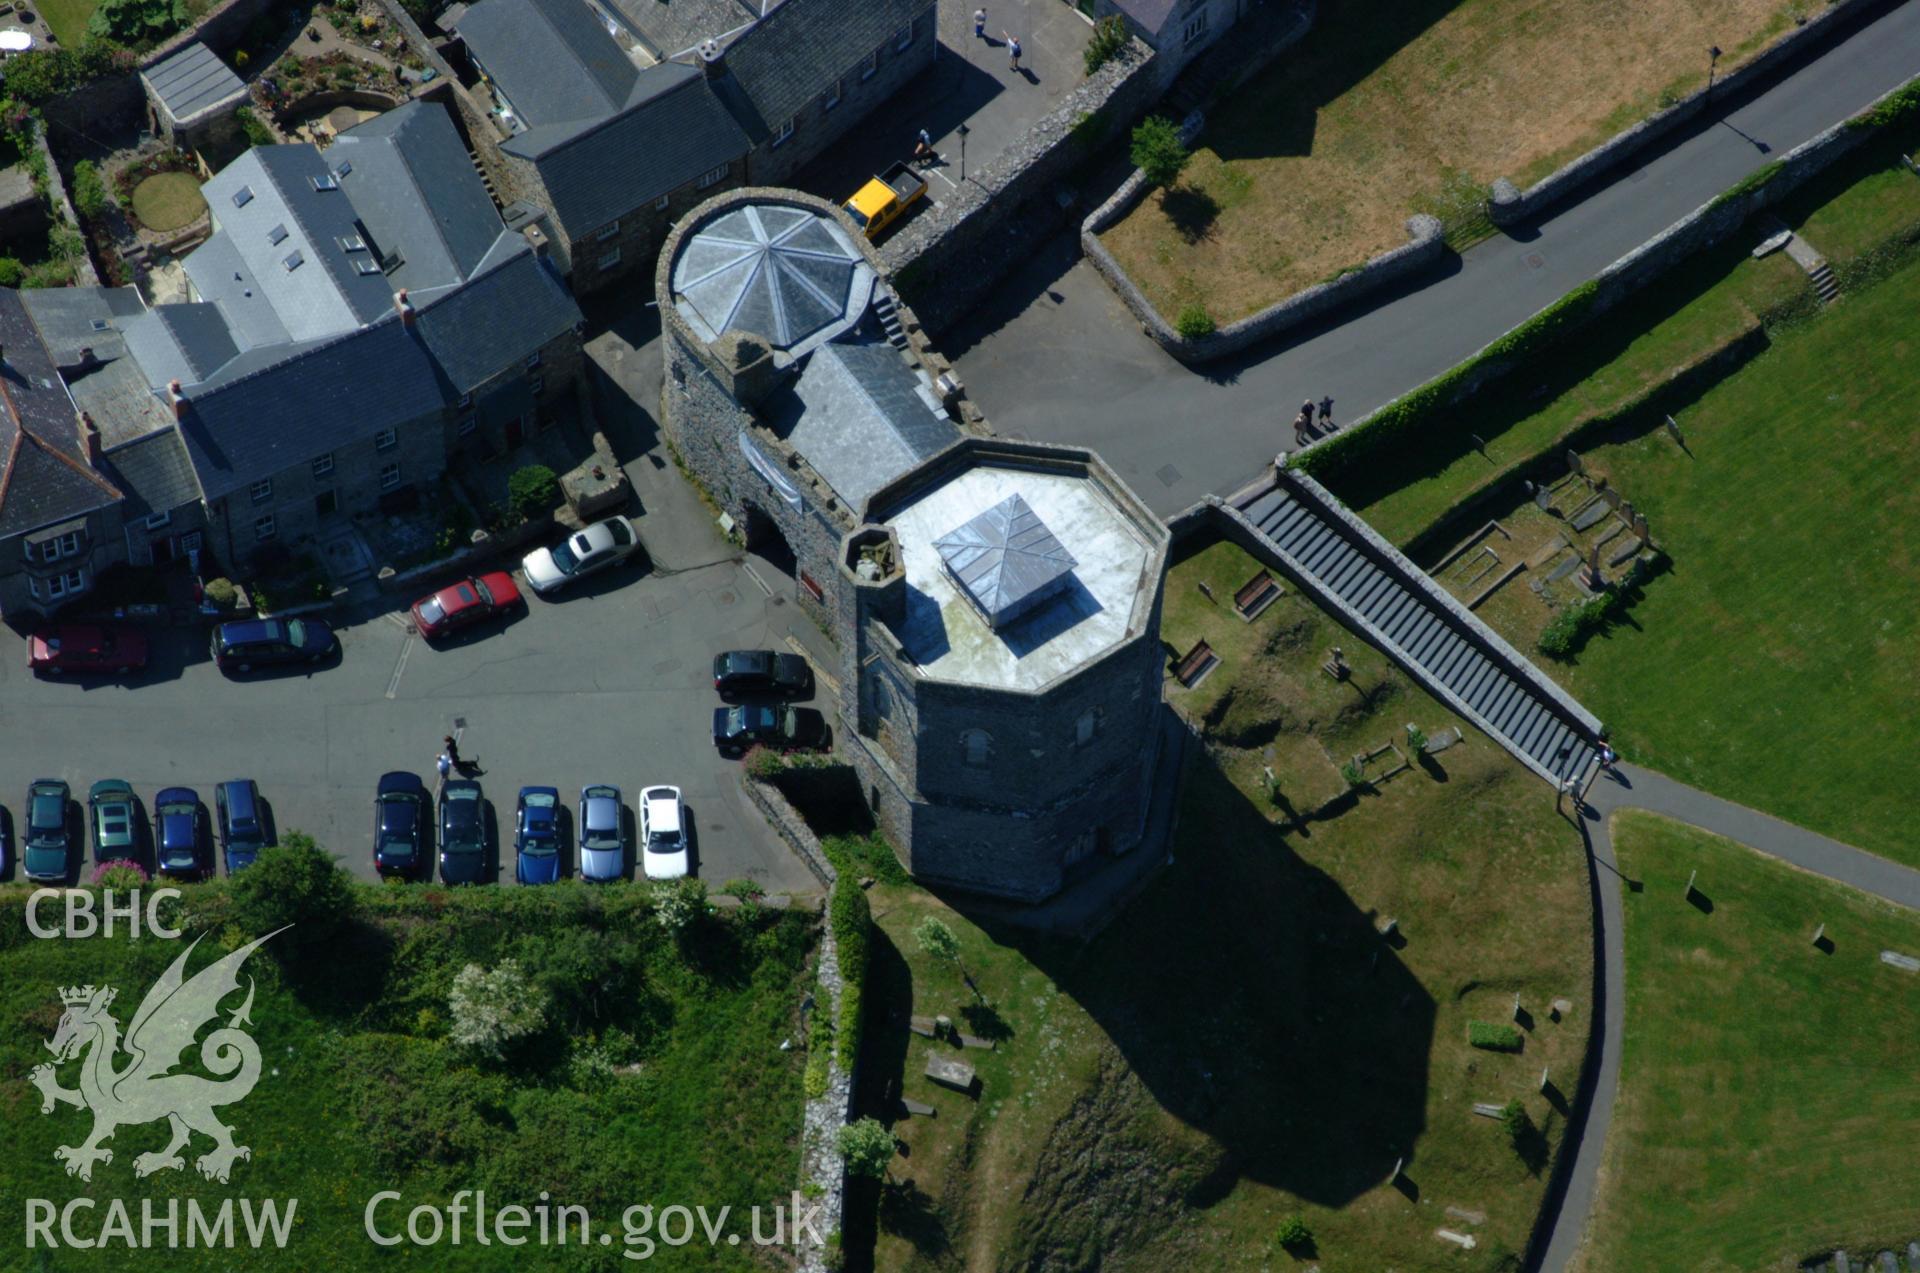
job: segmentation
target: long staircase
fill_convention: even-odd
[[[1312,479],[1283,471],[1233,497],[1229,505],[1252,525],[1282,570],[1395,660],[1428,689],[1498,741],[1539,776],[1556,784],[1570,776],[1583,778],[1595,756],[1601,723]]]

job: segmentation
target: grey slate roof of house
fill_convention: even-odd
[[[247,95],[241,78],[204,44],[194,41],[140,72],[140,77],[153,95],[176,121],[186,120],[200,112]]]
[[[522,363],[529,355],[583,320],[576,303],[550,268],[527,249],[420,311],[416,321],[425,342],[456,393],[465,393],[493,375]]]
[[[934,541],[943,562],[966,596],[995,629],[1004,627],[1048,600],[1070,582],[1076,561],[1019,493],[1015,493]]]
[[[81,374],[68,374],[68,388],[76,408],[92,417],[101,432],[104,446],[110,449],[161,429],[170,429],[174,421],[170,405],[162,402],[134,357],[122,357]]]
[[[749,3],[744,0],[608,0],[635,31],[665,59],[692,49],[706,39],[719,39],[754,19],[760,13],[760,0]],[[768,0],[769,8],[781,0]]]
[[[17,291],[0,288],[0,340],[5,357],[0,363],[0,539],[27,532],[113,504],[120,496],[110,483],[88,467],[80,441],[78,418],[57,369]]]
[[[790,390],[777,394],[768,408],[774,430],[807,459],[846,504],[858,511],[874,491],[957,440],[960,435],[922,379],[889,343],[832,343],[816,348]]]
[[[624,107],[640,72],[582,0],[486,0],[471,7],[460,19],[459,32],[468,48],[529,128],[604,117]]]
[[[934,12],[933,0],[786,0],[727,48],[726,64],[759,115],[758,126],[768,129],[796,115],[836,77],[852,72],[869,52],[885,46],[891,52],[893,37],[917,17]]]
[[[174,510],[196,501],[201,495],[183,439],[175,429],[166,428],[106,452],[102,464],[112,481],[125,494],[124,515],[130,519]]]
[[[36,288],[19,293],[54,361],[63,368],[80,364],[80,350],[91,348],[99,361],[110,361],[125,355],[122,324],[144,312],[145,306],[136,288],[128,286],[116,288],[92,287]]]
[[[1183,4],[1186,0],[1113,0],[1115,7],[1146,31],[1157,35],[1161,32],[1171,14]]]
[[[340,135],[328,156],[358,215],[381,251],[403,248],[403,262],[387,274],[387,289],[407,288],[416,292],[450,284],[473,273],[502,232],[501,220],[446,109],[418,101],[375,117]]]

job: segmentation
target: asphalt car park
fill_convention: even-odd
[[[330,660],[228,677],[213,664],[206,624],[151,629],[148,664],[127,676],[40,678],[29,672],[23,635],[0,627],[0,804],[13,831],[5,879],[19,880],[27,786],[38,778],[65,779],[81,806],[94,781],[123,777],[147,810],[164,788],[191,787],[210,810],[216,783],[255,779],[275,834],[304,830],[358,876],[373,878],[373,804],[379,778],[390,771],[413,772],[433,794],[442,736],[453,734],[484,794],[490,879],[512,884],[514,800],[523,786],[553,786],[561,793],[560,874],[578,875],[580,856],[573,825],[581,789],[594,783],[617,786],[624,796],[628,877],[634,876],[638,793],[664,783],[682,789],[694,872],[713,886],[743,876],[774,892],[814,892],[818,883],[739,792],[739,762],[718,756],[710,739],[714,654],[733,648],[808,649],[818,667],[828,644],[764,568],[750,569],[714,529],[710,515],[669,464],[644,454],[630,466],[642,510],[632,518],[652,557],[644,567],[605,570],[546,601],[522,587],[527,606],[429,644],[415,632],[407,611],[414,601],[457,578],[429,579],[371,612],[331,616],[341,650]],[[85,868],[93,868],[92,837],[82,834]]]

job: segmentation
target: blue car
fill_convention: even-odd
[[[162,790],[156,798],[154,808],[156,865],[160,874],[174,878],[199,879],[206,873],[201,851],[202,838],[202,811],[197,794],[191,789],[176,787]]]
[[[63,884],[74,866],[74,846],[68,815],[70,789],[66,781],[42,778],[32,783],[28,791],[26,828],[23,860],[25,877],[32,883]]]
[[[240,779],[221,783],[215,790],[216,819],[221,849],[229,875],[253,864],[260,850],[269,844],[262,799],[254,780]]]
[[[530,787],[521,788],[517,799],[515,840],[517,881],[523,885],[555,883],[559,877],[560,862],[558,816],[560,797],[555,787]]]
[[[375,803],[373,867],[378,877],[429,878],[431,871],[427,840],[427,826],[431,817],[431,804],[427,790],[419,777],[411,772],[395,771],[384,774],[379,780]]]

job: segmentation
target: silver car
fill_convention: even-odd
[[[622,797],[618,788],[610,785],[590,785],[581,790],[579,806],[579,840],[581,876],[588,881],[603,882],[623,878],[625,871],[625,850]]]
[[[571,535],[557,547],[537,547],[523,558],[522,567],[529,586],[542,595],[550,594],[604,568],[633,557],[642,547],[637,531],[627,517],[616,515]]]

